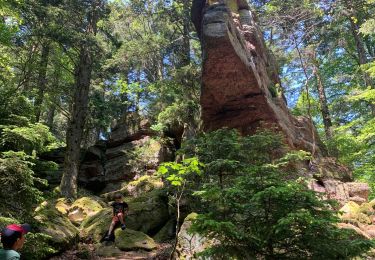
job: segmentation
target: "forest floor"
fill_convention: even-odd
[[[81,260],[85,259],[94,260],[149,260],[153,259],[158,260],[164,260],[169,259],[171,250],[172,249],[172,245],[168,243],[161,243],[156,250],[150,251],[141,251],[143,250],[135,251],[124,251],[115,256],[111,257],[102,257],[97,255],[95,250],[95,246],[91,244],[82,244],[87,249],[83,255],[82,249],[75,248],[65,252],[61,255],[50,258],[50,260]]]

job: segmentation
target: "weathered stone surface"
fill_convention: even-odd
[[[79,238],[79,230],[71,223],[69,219],[58,211],[55,207],[56,202],[52,201],[44,201],[36,210],[36,214],[35,219],[42,225],[41,232],[51,236],[51,245],[59,251],[66,249],[73,245],[77,243]]]
[[[371,239],[369,235],[364,232],[359,228],[351,224],[345,223],[340,223],[338,224],[339,228],[345,229],[349,229],[355,231],[356,233],[364,238],[369,239]]]
[[[318,159],[314,161],[314,163],[311,167],[313,168],[314,172],[314,176],[317,180],[321,180],[321,181],[333,179],[338,180],[344,182],[349,182],[353,180],[352,172],[345,166],[339,163],[338,163],[336,159],[331,157],[324,157]],[[354,194],[350,196],[354,197]]]
[[[202,89],[201,97],[202,115],[205,130],[213,130],[224,127],[237,128],[242,134],[252,134],[259,128],[273,128],[284,133],[285,140],[291,147],[306,150],[321,155],[325,152],[314,127],[307,118],[295,118],[289,112],[280,85],[280,81],[277,74],[278,69],[275,61],[265,45],[261,31],[255,22],[255,18],[245,5],[238,9],[240,5],[229,7],[224,4],[216,3],[204,7],[200,4],[194,3],[193,7],[199,5],[203,9],[197,11],[203,12],[203,16],[198,15],[192,16],[202,20],[195,22],[201,32],[201,37],[203,53]]]
[[[159,242],[163,242],[168,241],[174,238],[175,236],[175,234],[176,224],[174,219],[172,219],[168,221],[164,226],[153,238],[155,241]]]
[[[101,204],[95,199],[90,197],[82,197],[74,202],[68,210],[68,217],[70,221],[74,223],[79,224],[86,218],[94,215],[98,212],[103,208]]]
[[[114,257],[118,256],[122,254],[122,251],[113,244],[111,245],[105,245],[101,243],[99,244],[97,244],[95,248],[96,254],[100,257]]]
[[[115,245],[121,250],[127,251],[134,250],[142,249],[145,250],[151,250],[156,249],[157,245],[153,239],[145,234],[141,232],[128,229],[124,230],[118,229],[115,232],[116,239],[115,241]]]
[[[198,234],[193,234],[188,231],[191,226],[193,220],[197,217],[197,213],[190,213],[185,219],[180,229],[178,236],[178,243],[176,248],[175,257],[177,259],[187,259],[185,260],[194,259],[198,259],[197,254],[204,251],[212,242],[209,241],[205,238]]]
[[[125,115],[117,121],[112,129],[108,144],[109,147],[114,147],[124,143],[142,138],[142,136],[150,136],[155,135],[155,132],[150,129],[150,122],[144,119],[142,120],[139,116],[134,113]]]
[[[359,204],[365,203],[368,199],[370,189],[367,183],[348,182],[344,182],[330,178],[327,179],[322,181],[318,181],[314,180],[310,183],[310,188],[315,191],[320,192],[326,193],[326,197],[330,199],[335,199],[343,205],[349,201],[355,202]]]
[[[129,212],[125,219],[126,226],[133,230],[140,231],[149,235],[154,235],[170,220],[166,195],[160,191],[156,190],[151,192],[145,193],[136,198],[126,198],[125,200],[129,205]],[[103,235],[108,230],[112,217],[112,209],[108,207],[103,209],[93,216],[87,218],[82,222],[81,227],[82,232],[81,234],[85,239],[92,240],[96,242],[99,242]]]

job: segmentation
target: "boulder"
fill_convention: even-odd
[[[330,178],[318,181],[314,180],[310,183],[309,187],[315,191],[321,193],[325,193],[327,198],[337,200],[342,206],[349,201],[354,202],[359,205],[365,203],[368,199],[369,194],[370,190],[369,185],[365,183],[349,182],[345,182]]]
[[[71,206],[68,211],[69,211],[68,216],[69,220],[74,223],[79,224],[86,218],[94,215],[98,212],[103,208],[101,204],[95,199],[91,197],[84,197],[77,199]]]
[[[77,243],[79,239],[79,231],[70,221],[67,217],[59,212],[55,207],[56,203],[55,201],[44,201],[36,210],[35,220],[41,225],[41,232],[50,236],[52,246],[58,250],[56,251],[61,251],[66,249]]]
[[[149,235],[154,235],[168,222],[170,218],[168,208],[168,198],[164,190],[154,190],[152,192],[146,193],[141,196],[128,200],[129,208],[129,212],[126,218],[126,222],[129,228],[141,231]]]
[[[364,225],[360,227],[361,230],[367,234],[370,238],[374,239],[375,237],[375,225]]]
[[[125,200],[129,205],[129,212],[125,219],[126,226],[133,230],[140,231],[149,235],[155,235],[169,220],[168,206],[166,194],[161,190],[154,190],[154,191],[146,193],[136,198],[126,198]],[[108,229],[112,218],[112,209],[109,207],[103,209],[93,216],[86,218],[81,225],[82,235],[84,238],[98,242]]]
[[[111,223],[112,215],[112,209],[110,208],[105,208],[100,211],[94,215],[90,217],[88,217],[82,222],[80,227],[81,233],[81,235],[85,240],[90,241],[99,242],[108,230]]]
[[[164,183],[162,181],[160,177],[154,176],[150,176],[146,175],[128,183],[123,183],[121,184],[122,188],[117,190],[105,193],[101,195],[102,198],[107,200],[108,201],[114,200],[114,196],[116,193],[120,193],[124,195],[124,196],[128,196],[137,197],[145,193],[150,192],[156,189],[160,189],[164,187]]]
[[[175,237],[176,221],[173,219],[172,219],[168,221],[164,226],[153,238],[155,241],[160,242],[164,242],[169,241]]]
[[[190,213],[185,219],[182,225],[178,234],[178,241],[175,254],[175,259],[187,259],[185,260],[193,259],[197,259],[197,254],[202,252],[207,249],[210,244],[212,244],[210,241],[198,234],[189,232],[189,228],[190,228],[194,219],[196,219],[197,215],[196,213]]]
[[[352,201],[348,201],[340,210],[341,214],[340,216],[341,220],[347,223],[350,223],[359,226],[372,224],[372,218],[370,218],[370,215],[372,215],[374,211],[370,204],[369,203],[365,203],[361,205],[359,205]]]
[[[145,234],[141,232],[128,229],[124,230],[118,229],[115,231],[116,241],[115,239],[115,244],[120,250],[129,251],[142,249],[143,250],[152,250],[157,248],[157,245],[153,239]]]
[[[122,254],[122,251],[113,244],[109,245],[105,245],[105,244],[100,243],[95,246],[95,250],[96,254],[100,257],[114,257],[118,256]]]
[[[56,202],[55,206],[56,210],[60,212],[61,214],[66,215],[67,215],[70,208],[70,206],[68,202],[65,198],[60,198],[56,200]]]
[[[316,179],[321,181],[334,179],[340,181],[345,182],[349,182],[353,180],[352,172],[345,166],[339,163],[338,163],[336,158],[328,157],[324,157],[316,160],[312,166],[315,169],[314,176]],[[356,196],[353,194],[349,196]]]
[[[339,222],[338,227],[342,229],[347,229],[355,231],[357,234],[366,239],[371,239],[369,235],[364,232],[359,228],[351,224],[345,223],[340,223]]]

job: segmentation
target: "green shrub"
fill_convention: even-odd
[[[46,184],[45,181],[35,177],[34,173],[31,169],[32,163],[28,161],[29,157],[22,152],[9,152],[0,154],[0,182],[2,186],[0,190],[0,211],[2,216],[26,220],[32,218],[33,207],[43,199],[42,192],[35,187],[36,183]]]
[[[281,136],[274,134],[270,131],[260,132],[250,137],[242,137],[234,130],[227,130],[223,129],[205,135],[186,145],[185,150],[198,156],[199,160],[206,165],[204,177],[199,181],[195,194],[200,200],[195,210],[199,210],[197,220],[193,223],[192,230],[199,233],[216,242],[212,244],[203,254],[212,256],[219,259],[347,259],[364,254],[375,245],[373,241],[363,239],[351,231],[339,229],[337,225],[338,221],[337,214],[332,208],[333,202],[324,200],[308,188],[303,178],[299,178],[293,167],[284,167],[290,162],[292,166],[295,161],[308,159],[308,155],[304,152],[294,152],[286,153]]]

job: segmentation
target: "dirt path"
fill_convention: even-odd
[[[85,259],[90,260],[149,260],[153,259],[158,260],[165,260],[169,259],[169,255],[171,250],[171,244],[163,243],[165,244],[159,244],[157,249],[149,252],[145,251],[132,251],[124,252],[126,251],[121,252],[115,256],[111,257],[101,257],[96,254],[94,245],[80,244],[77,248],[67,251],[60,255],[50,258],[50,260],[81,260]]]

